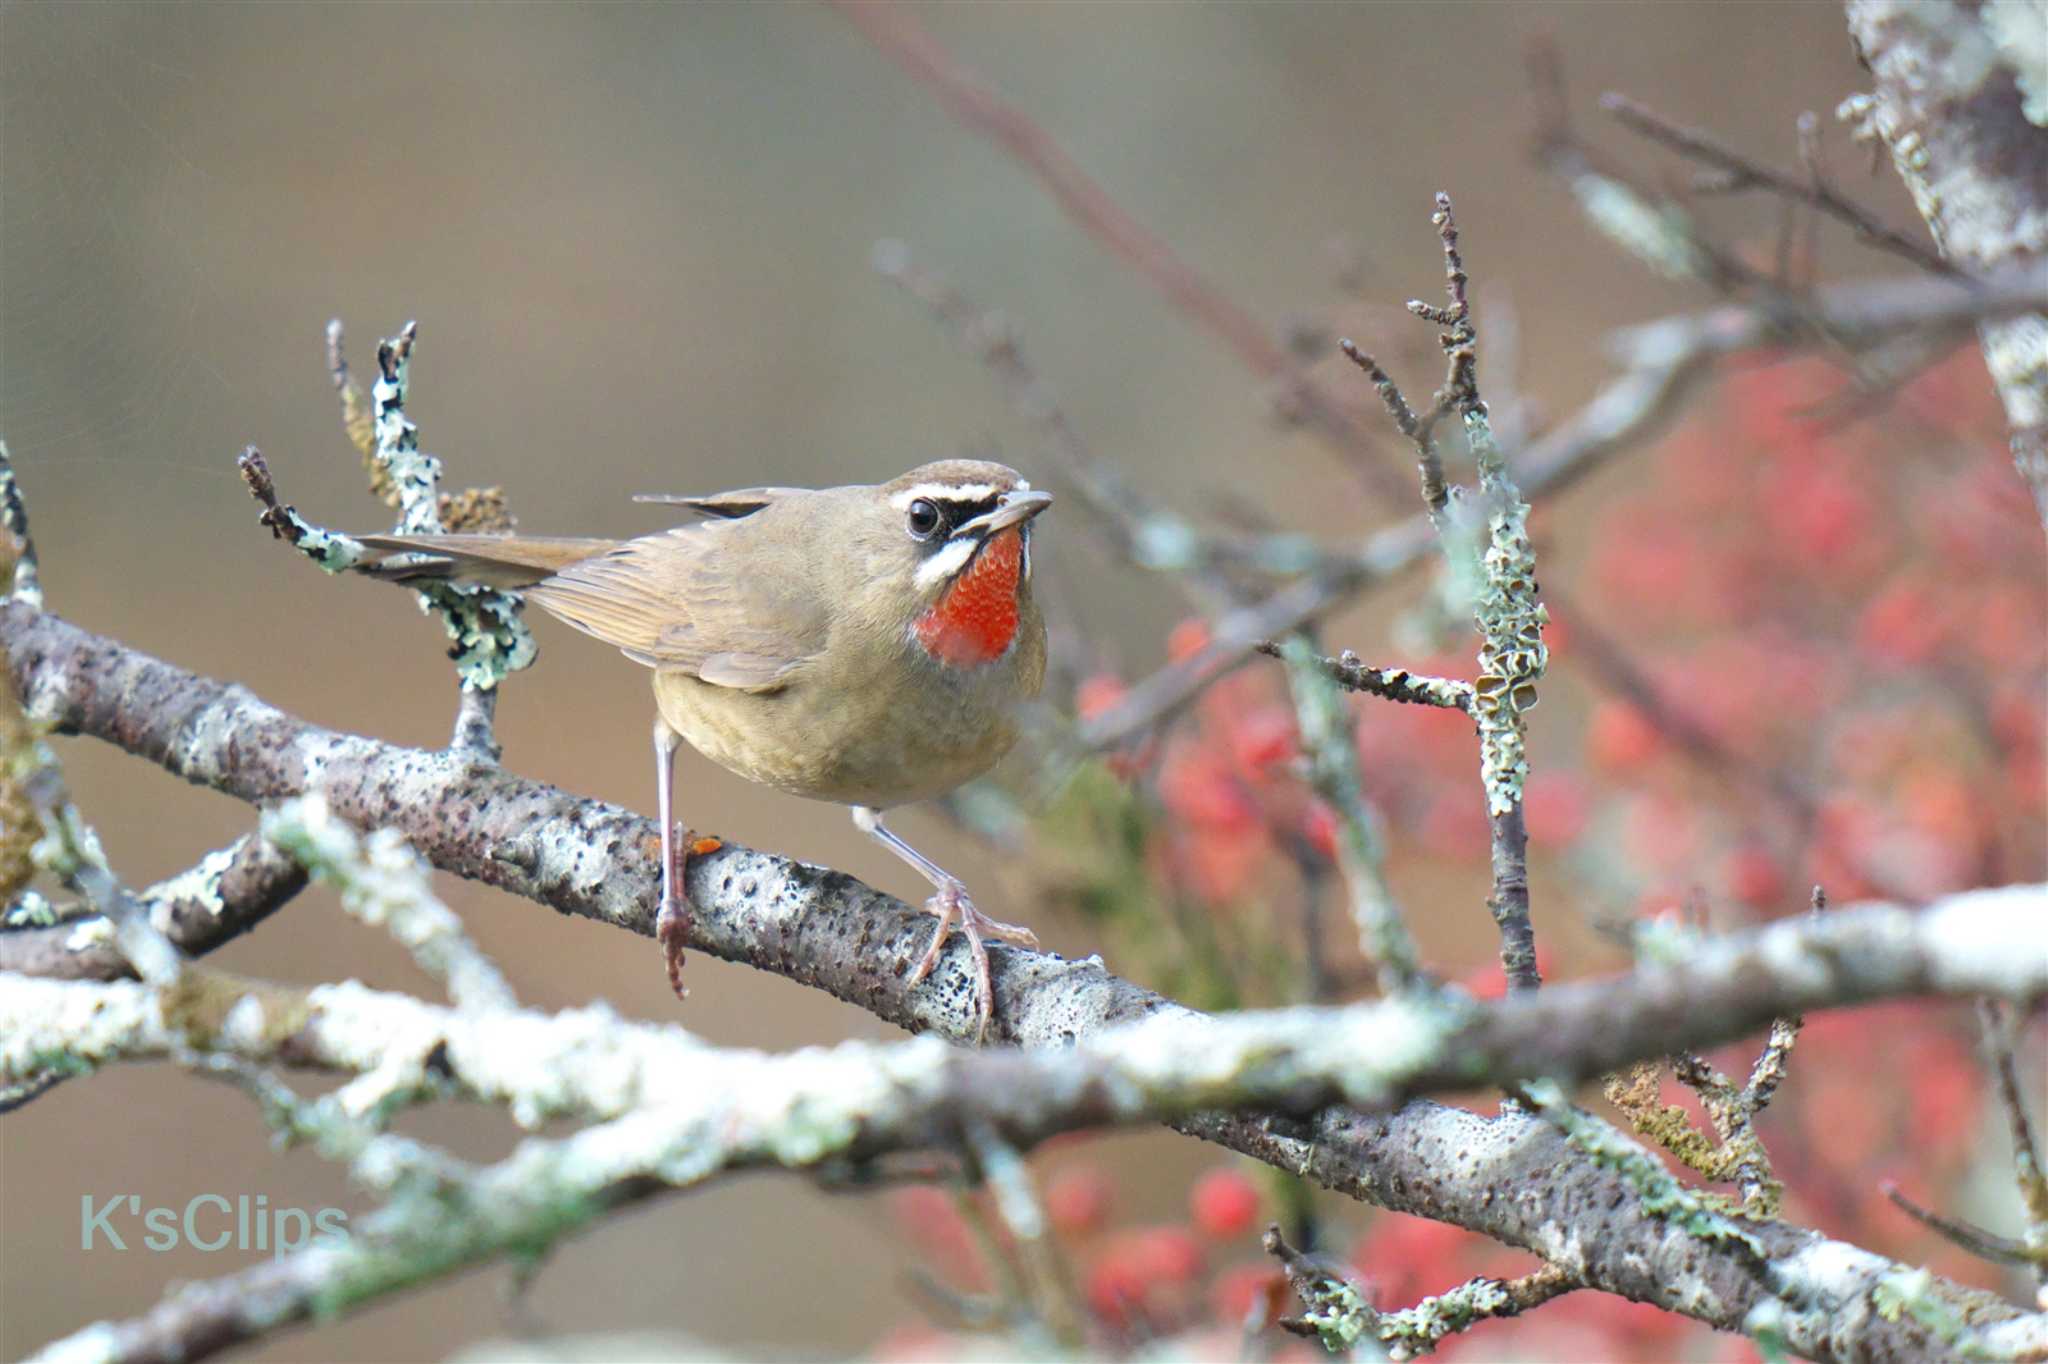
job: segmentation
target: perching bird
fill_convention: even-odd
[[[916,868],[936,889],[925,905],[940,921],[911,983],[929,975],[957,917],[974,955],[982,1029],[993,1014],[993,991],[983,933],[1034,946],[1030,931],[990,920],[975,907],[962,883],[882,824],[883,810],[942,794],[990,769],[1014,744],[1018,707],[1039,693],[1046,667],[1045,626],[1031,590],[1030,521],[1052,501],[1007,466],[952,459],[921,466],[886,484],[819,489],[753,488],[704,497],[652,495],[636,499],[685,506],[703,520],[627,541],[506,535],[365,535],[360,542],[379,553],[360,567],[382,577],[470,580],[518,590],[559,618],[652,669],[663,879],[657,928],[679,994],[681,945],[687,926],[672,805],[672,758],[679,738],[732,772],[793,794],[850,806],[857,826]]]

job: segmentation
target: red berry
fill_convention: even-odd
[[[1236,1326],[1246,1322],[1256,1307],[1264,1303],[1268,1320],[1276,1314],[1273,1309],[1273,1295],[1284,1285],[1279,1271],[1269,1265],[1238,1265],[1219,1274],[1209,1289],[1209,1302],[1212,1313],[1220,1325]]]
[[[1612,771],[1624,772],[1636,769],[1656,756],[1664,744],[1660,732],[1642,711],[1626,701],[1610,699],[1601,702],[1595,707],[1588,723],[1587,748],[1594,762]]]
[[[1190,1191],[1190,1208],[1193,1224],[1206,1235],[1215,1240],[1235,1239],[1248,1233],[1258,1218],[1261,1202],[1259,1192],[1250,1178],[1237,1169],[1223,1168],[1210,1171],[1197,1180]]]
[[[1264,706],[1245,713],[1230,727],[1229,738],[1233,756],[1241,768],[1255,773],[1285,760],[1293,754],[1295,747],[1295,721],[1290,709],[1278,706]]]
[[[1047,1186],[1044,1197],[1048,1217],[1055,1229],[1070,1235],[1084,1235],[1100,1229],[1108,1218],[1113,1198],[1113,1183],[1103,1171],[1093,1166],[1082,1165],[1064,1169],[1052,1177]]]
[[[1111,1323],[1122,1323],[1132,1315],[1132,1309],[1140,1305],[1144,1292],[1145,1280],[1138,1266],[1127,1254],[1109,1253],[1097,1260],[1086,1275],[1085,1290],[1090,1308],[1098,1318]]]
[[[1729,853],[1722,865],[1722,882],[1733,897],[1749,905],[1762,909],[1784,904],[1788,893],[1788,883],[1778,862],[1768,851],[1754,844],[1746,844]]]
[[[1204,1268],[1204,1253],[1201,1246],[1186,1228],[1171,1224],[1138,1229],[1133,1234],[1133,1252],[1149,1284],[1179,1285],[1189,1283],[1202,1275]]]
[[[1078,685],[1075,696],[1075,706],[1078,716],[1083,720],[1091,719],[1107,711],[1123,698],[1128,689],[1122,681],[1113,674],[1102,673],[1089,676]]]
[[[1180,820],[1207,833],[1245,833],[1260,827],[1259,811],[1227,762],[1210,748],[1185,744],[1174,747],[1163,765],[1159,779],[1160,796],[1167,809]]]
[[[1306,807],[1302,816],[1301,831],[1303,836],[1315,850],[1328,860],[1335,861],[1338,821],[1335,812],[1322,800],[1312,800]]]
[[[1178,1226],[1154,1226],[1130,1230],[1119,1235],[1106,1246],[1088,1271],[1086,1289],[1091,1308],[1106,1321],[1123,1322],[1162,1292],[1185,1287],[1200,1278],[1204,1268],[1202,1248],[1189,1231]]]

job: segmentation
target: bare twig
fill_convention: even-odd
[[[1927,245],[1886,224],[1861,205],[1841,194],[1817,169],[1817,132],[1803,119],[1800,131],[1808,173],[1803,177],[1766,166],[1745,154],[1722,144],[1705,131],[1674,123],[1624,94],[1609,91],[1600,98],[1600,107],[1629,129],[1684,156],[1719,170],[1727,177],[1726,190],[1762,189],[1830,215],[1852,228],[1860,240],[1938,275],[1956,275],[1958,269]]]
[[[1906,1214],[1973,1255],[1993,1263],[2032,1268],[2037,1278],[2048,1273],[2048,1248],[2032,1246],[2024,1242],[1992,1232],[1973,1223],[1929,1209],[1909,1197],[1893,1181],[1885,1181],[1879,1186],[1886,1198]]]
[[[1488,904],[1502,937],[1501,960],[1512,989],[1534,989],[1540,984],[1531,922],[1522,793],[1527,774],[1525,712],[1536,704],[1536,687],[1548,660],[1541,629],[1549,616],[1537,597],[1533,550],[1526,531],[1528,507],[1507,469],[1477,382],[1477,338],[1451,200],[1439,192],[1433,217],[1444,256],[1446,305],[1410,301],[1408,311],[1442,328],[1439,339],[1446,358],[1446,377],[1428,416],[1417,420],[1392,379],[1369,357],[1347,344],[1345,350],[1374,381],[1396,423],[1416,447],[1427,514],[1445,552],[1451,572],[1470,589],[1481,640],[1477,676],[1462,705],[1476,720],[1481,743],[1481,771],[1491,827],[1493,887]],[[1474,552],[1468,527],[1455,515],[1432,433],[1437,417],[1458,415],[1477,466],[1486,521],[1484,553]]]
[[[1584,1285],[1557,1263],[1511,1280],[1480,1278],[1396,1312],[1378,1312],[1343,1274],[1341,1266],[1298,1251],[1288,1244],[1275,1224],[1262,1237],[1262,1247],[1280,1262],[1289,1284],[1306,1311],[1300,1318],[1281,1318],[1279,1325],[1292,1333],[1319,1338],[1331,1352],[1349,1353],[1368,1338],[1386,1348],[1388,1358],[1402,1362],[1430,1352],[1444,1339],[1486,1320],[1512,1318]]]
[[[1538,436],[1516,460],[1524,496],[1554,495],[1668,424],[1680,402],[1708,378],[1720,357],[1766,347],[1866,346],[1906,332],[1961,326],[2048,306],[2048,284],[2039,273],[2012,269],[1969,289],[1948,280],[1917,279],[1819,289],[1809,309],[1789,312],[1769,302],[1680,315],[1617,332],[1609,341],[1625,370],[1575,414]],[[1207,647],[1139,682],[1117,703],[1081,726],[1082,740],[1094,748],[1114,747],[1151,730],[1235,666],[1261,642],[1285,636],[1319,619],[1359,592],[1420,564],[1439,543],[1426,517],[1375,532],[1354,557],[1316,570],[1258,602],[1232,610],[1216,621]]]
[[[880,242],[873,253],[877,271],[925,305],[951,331],[962,348],[981,360],[1002,388],[1014,411],[1040,432],[1065,477],[1075,485],[1120,557],[1149,570],[1173,574],[1211,600],[1236,601],[1236,586],[1220,576],[1226,570],[1246,570],[1265,575],[1294,575],[1336,558],[1300,534],[1240,535],[1201,529],[1151,500],[1091,449],[1026,354],[1016,328],[1004,314],[983,309],[939,275],[916,264],[902,242]]]
[[[2014,1175],[2026,1221],[2023,1243],[2036,1268],[2037,1283],[2048,1288],[2048,1169],[2044,1167],[2017,1070],[2015,1027],[2010,1009],[2001,1001],[1986,998],[1978,1003],[1985,1059],[1993,1075],[2000,1104],[2006,1115],[2014,1151]]]
[[[1471,684],[1459,680],[1416,674],[1397,668],[1377,668],[1366,665],[1349,649],[1334,657],[1318,657],[1315,664],[1324,674],[1347,690],[1369,694],[1398,702],[1469,711],[1471,703]],[[1276,658],[1284,657],[1282,645],[1265,640],[1257,646],[1257,653]]]
[[[935,96],[949,114],[1008,153],[1042,183],[1064,212],[1105,250],[1135,270],[1202,330],[1221,340],[1246,368],[1266,382],[1284,386],[1287,406],[1350,464],[1368,490],[1388,505],[1398,505],[1401,482],[1379,463],[1356,457],[1366,443],[1355,422],[1301,374],[1268,329],[1179,256],[1168,243],[1136,220],[1027,114],[1003,100],[984,80],[958,62],[922,25],[911,8],[863,0],[831,0],[865,38]]]

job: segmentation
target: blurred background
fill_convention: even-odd
[[[359,367],[406,318],[421,323],[410,411],[454,487],[498,483],[530,532],[628,536],[663,524],[629,493],[883,480],[927,458],[990,450],[1057,488],[1037,441],[978,363],[869,262],[882,238],[1010,321],[1095,452],[1169,507],[1209,524],[1289,527],[1337,542],[1395,517],[1324,444],[1276,419],[1268,387],[1066,218],[1029,173],[955,120],[840,16],[819,6],[10,5],[0,10],[0,422],[29,504],[51,610],[325,725],[431,747],[445,742],[455,696],[438,629],[388,586],[326,578],[259,529],[233,458],[260,445],[286,499],[317,523],[377,525],[323,365],[322,328],[344,318]],[[1679,909],[1720,925],[1799,910],[1816,875],[1843,901],[1878,885],[1912,894],[2042,875],[2038,533],[2003,455],[1982,366],[1966,351],[1916,382],[1901,415],[1817,428],[1799,415],[1840,382],[1797,364],[1736,373],[1672,434],[1538,510],[1545,586],[1557,590],[1556,676],[1535,722],[1536,923],[1548,973],[1577,976],[1623,960],[1599,923]],[[1793,162],[1793,121],[1862,87],[1835,4],[931,5],[915,16],[1207,277],[1280,336],[1365,420],[1371,393],[1315,343],[1339,325],[1385,356],[1421,401],[1440,376],[1429,329],[1389,310],[1441,287],[1430,194],[1455,194],[1493,379],[1541,415],[1567,414],[1607,375],[1606,330],[1710,301],[1619,256],[1533,156],[1527,44],[1554,41],[1582,127],[1655,182],[1684,174],[1600,119],[1593,96],[1617,87],[1779,165]],[[1054,844],[1021,875],[957,819],[907,811],[900,826],[1050,947],[1210,1002],[1303,996],[1302,888],[1317,888],[1314,818],[1279,827],[1268,782],[1290,743],[1282,688],[1248,669],[1135,780],[1084,772],[1084,805],[1013,792]],[[754,1177],[649,1206],[560,1248],[516,1307],[499,1267],[249,1351],[273,1359],[434,1359],[482,1337],[607,1330],[686,1332],[709,1349],[835,1354],[916,1349],[929,1297],[908,1287],[916,1265],[948,1246],[947,1208]],[[336,1170],[309,1152],[275,1153],[240,1099],[166,1070],[131,1069],[68,1085],[0,1122],[0,1355],[153,1303],[167,1281],[227,1273],[246,1256],[79,1249],[80,1197],[264,1193],[273,1206],[362,1206]],[[1791,1157],[1792,1213],[1878,1250],[1993,1283],[1873,1196],[1886,1173],[2002,1228],[2004,1138],[1988,1134],[1965,1011],[1895,1009],[1829,1021],[1772,1117]],[[689,1005],[678,1010],[651,944],[450,881],[440,888],[535,1007],[610,1002],[728,1043],[779,1049],[890,1030],[816,993],[693,953]],[[1498,974],[1469,725],[1381,705],[1360,729],[1394,846],[1393,876],[1434,967],[1484,990]],[[646,677],[604,648],[540,619],[541,660],[506,686],[498,724],[508,766],[568,789],[647,809]],[[1191,1304],[1258,1259],[1255,1234],[1186,1201],[1220,1154],[1163,1132],[1062,1146],[1035,1162],[1064,1193],[1089,1293],[1140,1228],[1194,1228]],[[1102,697],[1194,637],[1177,585],[1114,560],[1071,497],[1041,524],[1039,563],[1068,654]],[[143,886],[252,827],[252,812],[95,743],[63,741],[60,756],[119,873]],[[842,868],[907,897],[922,890],[836,810],[760,791],[684,752],[682,814],[737,840]],[[430,990],[402,952],[313,891],[218,960],[249,975]],[[1403,1303],[1496,1263],[1472,1237],[1325,1200],[1326,1239]],[[1663,1331],[1626,1304],[1575,1297],[1532,1318],[1522,1357],[1727,1357],[1737,1343]],[[1420,576],[1328,622],[1329,648],[1469,673],[1470,639],[1431,630]],[[1705,766],[1585,657],[1573,627],[1636,645],[1638,666],[1738,756]],[[1100,893],[1119,873],[1080,834],[1120,801],[1140,810],[1145,915]],[[407,1129],[487,1158],[517,1138],[498,1113],[429,1112]],[[1323,885],[1322,993],[1357,996],[1362,976],[1333,885]],[[1703,210],[1723,239],[1769,255],[1774,205],[1718,201]],[[1870,180],[1836,131],[1837,172],[1893,223],[1918,227],[1890,172]],[[1751,761],[1810,790],[1803,824],[1759,807]],[[1846,279],[1896,270],[1826,228],[1822,273]],[[1896,1086],[1846,1078],[1834,1054],[1897,1057]],[[1407,477],[1408,458],[1388,444],[1366,455]]]

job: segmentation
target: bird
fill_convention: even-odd
[[[977,1041],[985,1036],[995,1008],[985,935],[1036,947],[1030,929],[996,921],[978,910],[963,882],[912,846],[883,821],[889,809],[942,795],[991,769],[1016,743],[1020,708],[1040,693],[1046,669],[1046,626],[1032,591],[1032,524],[1053,500],[1005,464],[953,458],[921,465],[886,483],[825,488],[756,487],[703,496],[640,494],[634,500],[683,507],[696,519],[666,530],[625,540],[495,534],[362,535],[363,571],[379,577],[481,583],[514,591],[651,670],[663,878],[657,928],[677,996],[688,911],[680,881],[685,838],[674,817],[673,757],[680,742],[744,778],[797,796],[849,806],[855,825],[921,874],[934,888],[924,908],[938,919],[933,939],[911,974],[912,986],[929,977],[956,922],[969,943],[976,980]]]

